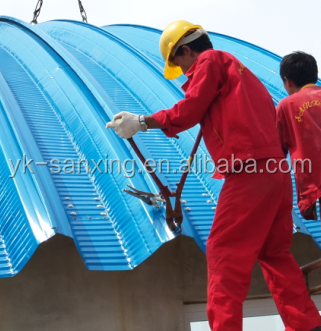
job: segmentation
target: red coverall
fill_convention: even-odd
[[[316,200],[321,197],[321,87],[317,86],[313,84],[309,84],[298,92],[282,100],[277,107],[277,125],[283,150],[286,155],[289,150],[291,156],[293,168],[295,172],[295,177],[297,190],[298,206],[303,217],[307,219],[317,219],[315,204]],[[311,160],[312,172],[309,171],[309,163],[306,161],[302,170],[301,167],[302,162],[298,162],[299,159],[303,160],[307,159]],[[293,160],[297,160],[296,167]]]
[[[208,264],[208,316],[211,329],[217,331],[242,331],[242,304],[246,298],[250,283],[252,269],[256,260],[259,260],[268,285],[273,295],[287,331],[308,331],[320,325],[320,317],[314,304],[310,298],[300,270],[289,251],[292,237],[292,192],[290,175],[277,171],[273,175],[265,170],[266,158],[274,158],[279,161],[283,156],[275,124],[276,118],[275,108],[268,92],[256,76],[231,54],[214,50],[207,50],[199,55],[198,59],[186,73],[188,80],[183,86],[185,97],[170,109],[154,113],[153,118],[167,128],[163,132],[170,137],[199,123],[202,128],[205,143],[212,158],[218,165],[222,157],[230,161],[233,155],[243,161],[251,158],[257,160],[258,173],[249,174],[244,171],[238,174],[230,174],[231,164],[220,195],[215,217],[207,243],[206,253]]]

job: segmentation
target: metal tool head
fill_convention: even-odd
[[[160,208],[160,205],[156,202],[165,202],[164,198],[163,200],[160,194],[153,193],[149,192],[142,191],[135,188],[129,185],[126,185],[132,190],[123,189],[123,191],[131,195],[140,199],[147,204],[153,206],[157,208]]]

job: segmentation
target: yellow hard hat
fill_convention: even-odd
[[[160,39],[159,45],[161,54],[165,61],[164,75],[166,79],[174,79],[178,77],[183,73],[180,67],[173,64],[169,59],[171,54],[173,50],[176,52],[178,44],[182,45],[192,41],[196,39],[206,32],[200,25],[195,25],[187,21],[182,20],[178,20],[173,22],[166,27],[163,32]],[[193,36],[187,36],[185,42],[179,40],[190,30],[197,30],[198,33]]]

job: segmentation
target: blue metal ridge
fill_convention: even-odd
[[[127,43],[123,40],[119,38],[115,35],[106,31],[86,23],[70,20],[55,20],[58,22],[67,22],[77,24],[82,26],[96,31],[101,34],[106,36],[110,39],[113,40],[131,53],[138,58],[150,68],[156,75],[162,79],[164,84],[168,84],[171,90],[173,90],[175,94],[174,97],[177,98],[177,95],[180,99],[184,94],[177,82],[174,80],[170,81],[163,78],[163,70],[149,57],[145,54],[141,53],[141,51]],[[189,148],[181,148],[181,144],[179,140],[176,148],[180,148],[182,152],[184,151],[186,159],[187,158],[197,135],[199,128],[199,124],[193,128],[188,130],[180,135],[188,134],[189,136],[187,140],[189,143]],[[200,145],[200,149],[203,154],[207,153],[207,150],[203,140]],[[54,20],[50,22],[55,22]],[[44,23],[46,25],[48,24]]]
[[[164,84],[167,84],[174,93],[174,97],[178,100],[178,98],[182,98],[184,94],[176,80],[172,81],[166,80],[163,79],[163,69],[151,58],[142,53],[141,51],[127,43],[123,40],[119,38],[115,35],[107,31],[87,23],[77,21],[69,20],[57,20],[49,22],[67,22],[79,25],[86,28],[89,28],[105,36],[119,44],[124,48],[128,50],[133,55],[138,58],[152,70],[158,77],[162,78]],[[192,140],[188,139],[186,140],[190,143],[183,150],[186,158],[189,156],[188,151],[192,149],[192,145],[195,141],[199,128],[198,124],[194,129],[190,129],[180,135],[189,135],[188,138],[192,138]],[[203,141],[201,141],[200,146],[200,151],[205,155],[207,150]],[[180,148],[181,143],[177,143],[177,147]],[[46,25],[48,23],[43,23]]]
[[[86,28],[91,28],[89,29],[94,30],[119,44],[126,49],[132,54],[145,64],[159,77],[163,80],[163,83],[168,85],[170,89],[176,94],[172,95],[178,100],[178,98],[183,98],[184,94],[176,80],[169,81],[163,79],[163,68],[158,65],[153,59],[147,56],[139,50],[126,42],[115,35],[107,31],[92,25],[82,22],[70,20],[56,20],[50,22],[56,22],[54,21],[63,22],[77,24]],[[194,128],[190,129],[179,135],[189,135],[186,140],[188,142],[188,147],[180,148],[182,147],[180,142],[178,142],[176,147],[180,149],[186,158],[189,156],[189,152],[192,148],[193,144],[195,141],[200,126],[198,125]],[[207,150],[205,145],[202,140],[199,148],[202,154],[206,154]]]
[[[59,19],[61,20],[56,20],[48,21],[52,23],[57,22],[63,22],[75,24],[95,31],[98,33],[108,37],[118,43],[122,45],[123,48],[127,50],[131,53],[135,55],[142,62],[158,75],[163,78],[163,67],[159,66],[159,64],[150,57],[146,57],[144,53],[139,50],[138,48],[134,47],[117,36],[103,29],[91,24],[86,23],[79,21],[63,19]],[[171,81],[165,79],[164,83],[167,83],[169,88],[180,97],[184,95],[179,85],[173,85]],[[44,25],[47,25],[47,21],[37,26],[39,28]]]
[[[133,269],[152,254],[163,244],[176,236],[166,226],[164,204],[158,210],[121,191],[128,184],[144,191],[158,192],[158,189],[127,141],[119,138],[112,130],[106,130],[105,125],[118,111],[127,110],[137,114],[151,114],[161,109],[167,109],[184,96],[179,85],[185,78],[173,81],[165,81],[157,43],[161,31],[141,26],[117,25],[102,28],[76,21],[64,20],[52,21],[33,26],[9,17],[0,17],[0,121],[4,123],[4,131],[0,133],[0,184],[0,278],[16,274],[28,260],[40,242],[59,232],[72,237],[88,269],[93,270],[126,270]],[[210,230],[222,182],[211,178],[208,174],[191,172],[188,177],[182,196],[184,217],[183,234],[193,237],[204,251]],[[180,177],[178,170],[181,159],[187,159],[192,148],[199,126],[180,134],[180,140],[168,138],[159,130],[138,133],[134,139],[146,158],[171,160],[171,173],[158,173],[161,180],[173,190]],[[210,33],[210,37],[217,47],[235,54],[258,76],[268,89],[276,104],[283,96],[282,83],[277,73],[280,57],[259,47],[231,37]],[[15,179],[7,178],[10,171],[9,157],[15,160],[24,153],[36,161],[50,161],[55,158],[62,160],[69,159],[68,165],[84,160],[103,160],[99,169],[103,170],[106,160],[120,160],[122,173],[84,173],[85,167],[81,166],[82,174],[53,173],[52,163],[44,169],[37,169],[34,175],[18,173]],[[295,230],[310,234],[321,248],[321,232],[314,222],[303,221],[296,206],[293,210]],[[129,179],[124,176],[124,163],[127,159],[135,161],[135,175]],[[134,35],[155,41],[145,47]],[[198,153],[209,155],[203,141]],[[67,166],[66,162],[59,165]]]
[[[25,193],[25,188],[19,187],[19,192],[13,180],[9,177],[10,173],[7,163],[7,159],[3,152],[2,148],[0,148],[0,183],[1,187],[0,200],[0,277],[9,277],[13,276],[19,272],[29,260],[32,255],[38,246],[38,243],[29,224],[25,210],[26,209],[30,211],[30,201],[26,200],[23,205],[20,199],[19,193],[21,192]],[[2,105],[0,104],[1,117],[3,109]]]
[[[59,44],[61,53],[70,55],[64,56],[65,60],[68,56],[72,58],[72,62],[68,61],[71,66],[89,87],[94,86],[91,90],[93,94],[107,113],[110,118],[106,118],[106,116],[100,116],[104,119],[105,123],[117,113],[121,111],[119,108],[97,82],[88,72],[84,66],[72,56],[69,52],[63,51],[63,49]],[[59,21],[60,22],[67,22],[71,23],[78,24],[84,27],[89,27],[95,30],[104,35],[109,34],[92,25],[85,23],[77,21],[69,20],[56,20],[51,22]],[[158,190],[154,183],[149,176],[145,178],[147,180],[149,189],[155,192]],[[137,164],[141,165],[138,170],[143,170],[143,166],[135,153],[131,156],[136,159]],[[128,142],[124,140],[124,143],[131,152],[132,149]],[[138,52],[137,50],[132,48],[128,45],[127,47],[130,48],[131,52]],[[154,66],[150,66],[152,70],[158,73],[158,70],[155,70]],[[134,138],[137,140],[139,145],[141,140],[137,137]],[[165,179],[160,173],[160,176],[164,181]],[[142,58],[143,62],[150,63]],[[179,93],[181,92],[174,89],[174,91]],[[86,72],[86,76],[82,75]],[[124,44],[121,40],[118,41]],[[113,39],[117,39],[115,36]]]
[[[6,277],[13,276],[20,271],[30,258],[39,244],[53,235],[54,233],[51,226],[45,206],[37,188],[37,184],[30,173],[23,174],[22,171],[18,171],[14,179],[10,178],[12,172],[9,160],[15,165],[17,160],[22,158],[23,151],[21,148],[14,129],[9,120],[7,115],[12,105],[10,103],[11,93],[8,89],[2,76],[0,73],[0,121],[1,125],[0,136],[0,212],[0,277]]]
[[[123,216],[126,215],[126,210],[130,211],[131,215],[132,215],[130,219],[132,220],[138,217],[139,218],[135,221],[138,222],[125,227],[129,229],[134,225],[134,227],[131,231],[131,233],[134,229],[134,232],[138,230],[141,225],[144,229],[145,230],[140,232],[150,236],[152,235],[153,240],[152,241],[147,243],[142,237],[142,242],[138,243],[139,244],[135,243],[135,247],[129,248],[132,246],[128,246],[128,249],[124,248],[127,255],[127,265],[132,266],[131,268],[140,263],[140,262],[151,254],[159,247],[160,243],[159,239],[157,239],[157,234],[160,230],[159,228],[157,232],[155,234],[154,225],[153,227],[151,220],[150,222],[146,224],[146,222],[142,225],[142,220],[140,220],[142,213],[146,215],[148,209],[139,202],[136,201],[138,200],[131,199],[127,199],[130,206],[134,204],[136,207],[125,208],[125,211],[122,207],[119,210]],[[117,154],[122,154],[125,156],[127,154],[121,151],[125,148],[116,148],[116,147],[120,143],[119,141],[115,141],[114,137],[108,137],[109,133],[108,132],[104,130],[103,132],[105,137],[104,136],[103,141],[100,142],[101,148],[105,148],[107,143],[112,150],[109,155],[114,155],[117,156]],[[106,187],[106,183],[107,183],[108,185],[108,181],[106,182],[106,181],[107,175],[106,177],[102,179],[98,179],[99,176],[93,176],[94,182],[97,180],[98,185],[96,189],[100,192],[102,199],[106,199],[105,189],[102,189],[102,187]],[[142,249],[139,250],[141,251],[140,256],[134,258],[130,256],[132,251],[134,252],[140,245],[141,247],[143,241],[145,241],[145,245],[144,243],[142,247],[145,247],[142,251]],[[95,261],[91,259],[92,262],[88,263],[87,266],[89,268],[96,268],[100,269],[105,268],[105,267],[99,266]],[[70,136],[72,131],[72,136],[73,141],[77,135],[74,129],[73,129],[69,131]],[[96,104],[95,108],[98,110],[99,108],[97,104],[97,101],[93,99],[89,102],[94,105]],[[133,182],[137,181],[136,177],[132,180],[126,180],[129,184],[133,184]],[[153,217],[153,222],[157,224],[157,217]],[[77,235],[82,236],[83,234],[77,230],[77,234],[76,237],[79,236]],[[97,117],[95,112],[91,112],[90,115],[96,117]],[[124,229],[126,230],[122,231],[122,235],[125,235],[128,230]],[[114,228],[116,232],[117,230],[117,224],[115,222]],[[115,269],[125,268],[117,265]],[[110,118],[106,117],[106,120],[103,121],[103,125],[104,125],[108,119]],[[60,111],[62,107],[54,109],[57,111]],[[76,147],[79,147],[79,151],[80,155],[82,153],[79,146]],[[67,125],[65,122],[63,123],[68,130]],[[115,154],[115,149],[117,149],[117,153],[116,155]],[[89,256],[87,255],[89,254],[84,254],[85,257]],[[94,130],[97,131],[97,127],[94,128]],[[101,259],[102,263],[104,262],[102,257]],[[78,145],[82,145],[79,142],[78,140],[78,144]],[[120,180],[119,179],[116,183],[120,182]],[[82,89],[87,89],[84,87],[82,87]],[[80,246],[77,248],[81,250]],[[64,67],[64,65],[63,65],[59,67]],[[71,120],[70,116],[68,120]],[[142,210],[139,213],[138,210]],[[59,115],[62,116],[61,112]],[[74,237],[76,241],[75,234],[74,236]],[[92,93],[88,91],[87,93]],[[91,151],[92,153],[92,147],[91,149],[90,147]],[[146,243],[148,245],[146,248]],[[80,133],[83,135],[83,132]],[[86,140],[86,137],[83,138]],[[149,227],[148,224],[149,224],[151,225]],[[49,37],[47,36],[47,38],[51,38]],[[110,266],[106,267],[110,268]],[[78,125],[80,128],[81,126]],[[145,219],[146,216],[143,218]],[[121,191],[120,194],[122,194]],[[128,245],[127,242],[126,245]],[[129,267],[125,267],[126,268],[125,269]],[[88,126],[87,129],[88,131]],[[140,206],[139,208],[137,207]],[[152,231],[150,230],[153,229]],[[154,233],[153,235],[151,234]]]
[[[101,89],[100,92],[104,97],[105,101],[107,102],[111,109],[113,109],[114,114],[120,111],[120,110],[107,95],[106,93],[101,93]],[[154,183],[151,180],[150,176],[145,176],[146,182],[148,182],[152,192],[153,191],[155,192],[159,189],[157,188],[156,188]],[[135,153],[133,153],[132,157],[135,157],[134,158],[139,165],[140,163],[140,170],[143,171],[143,167],[140,162]],[[190,232],[194,233],[193,229],[189,228],[187,223],[184,227],[185,229],[184,233],[190,233]],[[141,143],[141,139],[140,141],[139,137],[134,137],[139,146]],[[167,226],[165,221],[163,218],[163,227],[167,229],[168,231]],[[160,174],[160,178],[162,178],[164,182],[166,182],[165,178]],[[131,148],[127,142],[125,142],[129,149],[131,150]],[[83,26],[87,27],[91,25],[87,24]],[[172,233],[168,234],[172,237],[173,235]],[[67,21],[63,20],[59,20],[62,22]],[[79,23],[81,26],[81,22],[76,22]],[[102,30],[103,34],[105,34],[104,30],[103,32]],[[163,213],[165,212],[163,208]],[[148,156],[151,158],[151,155]]]
[[[70,228],[68,223],[59,197],[57,193],[50,188],[54,185],[47,168],[40,167],[34,174],[32,177],[46,213],[43,216],[40,208],[37,216],[40,222],[45,222],[42,232],[45,234],[46,239],[50,237],[54,234],[52,230],[56,231],[59,233],[71,236]],[[0,93],[3,105],[5,105],[4,109],[7,111],[7,116],[10,122],[18,140],[24,155],[28,156],[28,159],[37,160],[37,162],[44,162],[42,155],[36,143],[19,106],[15,98],[1,73],[0,74]],[[20,159],[23,157],[21,154]],[[50,230],[48,234],[48,229]]]
[[[58,41],[78,58],[82,63],[86,63],[86,66],[88,70],[90,65],[92,66],[91,73],[96,75],[95,78],[103,85],[105,84],[101,77],[104,77],[105,82],[107,78],[107,72],[99,74],[99,78],[96,70],[100,70],[96,64],[96,68],[92,67],[95,65],[92,63],[87,63],[89,57],[90,57],[89,53],[92,48],[93,47],[88,45],[94,40],[97,45],[102,45],[104,45],[107,49],[107,45],[104,39],[98,41],[94,35],[90,35],[90,38],[86,36],[86,42],[83,43],[79,40],[85,36],[85,32],[83,32],[80,29],[76,36],[75,31],[76,27],[73,26],[71,22],[67,21],[58,21],[56,22],[44,23],[40,25],[40,28],[44,30],[48,34],[50,35]],[[156,80],[152,80],[153,76],[152,76],[155,71],[156,70],[152,70],[147,76],[142,77],[141,71],[141,67],[135,67],[141,65],[136,61],[131,67],[136,68],[134,73],[135,77],[139,76],[141,74],[142,78],[144,84],[146,84],[146,78],[149,78],[148,86],[152,87],[155,81]],[[197,236],[193,230],[192,235],[203,249],[205,249],[205,244],[207,236],[202,235],[198,241]],[[133,53],[132,51],[129,51],[130,55],[126,51],[126,56],[128,56],[127,62],[131,61],[132,55],[136,58],[140,56],[137,52]],[[103,37],[108,37],[108,39],[112,39],[113,42],[119,44],[119,40],[114,38],[110,38],[104,31],[99,31],[99,34]],[[108,44],[108,49],[111,49],[118,54],[118,57],[124,58],[125,55],[122,55],[120,50],[118,48],[113,50],[113,46]],[[79,25],[84,27],[82,28],[91,29],[90,25],[78,23],[73,25]],[[88,49],[86,56],[80,54],[81,51],[86,52],[81,50],[86,46]],[[162,133],[158,133],[166,139],[166,141],[170,141],[172,146],[174,145],[173,140],[168,138],[164,137]],[[163,81],[162,75],[158,70],[157,75],[157,79]],[[144,152],[144,153],[148,154],[148,149],[146,149],[146,146],[140,146]],[[202,191],[208,195],[209,195],[207,190],[203,182],[203,187]],[[103,54],[102,46],[100,46],[99,50],[97,49],[98,54]],[[191,136],[187,133],[190,146],[192,146],[193,142],[189,140],[191,140]],[[214,212],[215,211],[211,210],[211,214],[210,221],[211,223]],[[182,148],[180,151],[180,158],[187,157],[187,156],[182,155]],[[138,135],[140,137],[145,137],[148,141],[147,134],[143,134],[142,136]],[[141,113],[147,111],[141,108],[138,111]],[[111,71],[112,69],[109,59],[108,65]],[[128,90],[128,84],[124,81],[123,85],[125,85]],[[131,93],[139,96],[137,91]],[[157,96],[162,98],[162,95],[158,92]],[[206,209],[211,209],[207,205],[203,207]],[[188,221],[183,223],[183,230],[184,228],[184,223],[186,227]],[[128,98],[128,96],[122,95],[122,98]],[[172,102],[176,102],[178,98],[176,97]],[[165,104],[160,106],[164,107],[167,105],[165,100]],[[73,33],[73,37],[68,36],[71,33]],[[140,97],[139,102],[144,102]],[[187,220],[191,217],[187,215],[186,219]],[[75,44],[73,49],[71,43]],[[73,31],[72,32],[67,29],[69,25],[69,29]],[[94,28],[95,32],[97,31],[97,28]],[[169,183],[171,186],[174,182]],[[152,133],[148,133],[149,137]],[[156,87],[153,87],[154,92]],[[146,95],[146,92],[141,92]],[[201,181],[198,178],[197,182]],[[140,62],[141,64],[141,59],[138,59]],[[212,198],[210,195],[208,199]],[[108,86],[104,87],[108,89]],[[184,141],[185,145],[187,141]],[[135,86],[134,83],[131,85]],[[140,84],[140,89],[142,86]],[[188,152],[192,149],[190,148]],[[95,70],[95,73],[92,71]],[[189,180],[192,181],[192,178]],[[123,46],[121,42],[121,46]],[[176,147],[178,151],[179,149]],[[203,200],[206,198],[202,198]],[[77,48],[76,46],[77,42]],[[124,47],[121,48],[124,49]],[[187,231],[184,232],[187,233]]]
[[[104,123],[105,125],[105,120]],[[108,119],[107,118],[107,120],[108,120]]]
[[[111,99],[96,81],[88,72],[77,59],[73,57],[70,53],[65,51],[66,50],[53,40],[48,39],[46,35],[39,30],[39,36],[54,48],[57,53],[61,55],[64,59],[83,81],[87,86],[90,90],[93,95],[97,100],[102,107],[109,116],[109,117],[104,116],[105,113],[100,112],[98,114],[102,120],[102,124],[104,124],[116,113],[120,111],[118,107],[115,105]],[[166,221],[163,218],[161,221],[163,228],[158,226],[157,222],[153,224],[156,227],[162,238],[162,240],[167,240],[173,238],[173,234],[167,231]],[[130,180],[130,185],[138,187],[145,189],[150,190],[152,185],[152,191],[157,191],[154,183],[148,180],[149,185],[146,188],[140,177],[138,181],[134,178]],[[154,218],[154,222],[158,220],[160,216],[155,217],[154,212],[151,207],[147,207],[148,213],[153,215],[153,217],[149,216],[150,219]],[[130,145],[126,141],[125,144],[129,149],[131,149]],[[140,169],[136,169],[143,171],[143,166],[141,165]],[[128,154],[126,156],[127,158],[132,155]],[[118,149],[116,154],[120,154]],[[140,202],[145,209],[146,207]],[[123,142],[121,139],[120,141],[122,144]]]

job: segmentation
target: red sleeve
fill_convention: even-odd
[[[223,83],[223,79],[222,68],[215,62],[209,59],[205,58],[196,67],[190,84],[185,95],[185,98],[181,100],[170,109],[160,111],[152,115],[157,122],[166,127],[164,131],[165,134],[170,137],[174,137],[178,133],[194,126],[200,122],[211,104],[218,94],[219,90]]]
[[[285,156],[287,155],[288,151],[288,147],[289,147],[287,142],[286,131],[287,131],[286,122],[282,105],[279,104],[276,109],[277,114],[276,121],[278,131],[280,139],[282,149]]]

